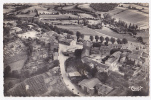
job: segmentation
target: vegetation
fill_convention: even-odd
[[[122,41],[123,44],[127,44],[128,42],[126,38],[123,38]]]
[[[143,38],[141,37],[137,37],[137,41],[141,42],[142,44],[143,42]]]
[[[77,40],[78,41],[81,35],[82,34],[78,31],[76,32]]]
[[[112,43],[113,45],[115,41],[115,38],[111,38],[110,40]]]
[[[94,38],[91,34],[90,39],[92,42]]]
[[[97,35],[95,37],[97,43],[99,39],[99,36]]]
[[[104,37],[102,35],[100,38],[100,42],[103,43],[104,39]]]
[[[116,4],[114,3],[93,3],[89,5],[91,6],[89,7],[91,7],[97,11],[106,12],[107,12],[114,9],[114,8],[118,6],[117,2]]]
[[[116,40],[118,44],[122,44],[122,42],[119,38]]]
[[[74,53],[75,57],[77,58],[81,58],[82,50],[83,49],[76,49]]]

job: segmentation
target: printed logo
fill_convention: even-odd
[[[140,86],[129,86],[129,88],[133,91],[142,91],[140,90],[144,87]]]

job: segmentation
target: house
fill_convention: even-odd
[[[140,55],[134,54],[130,53],[132,54],[130,54],[127,56],[128,60],[135,61],[140,58]]]
[[[98,72],[107,72],[108,73],[109,66],[105,64],[99,63],[97,67]]]
[[[107,46],[103,45],[100,47],[100,55],[102,58],[108,56],[106,55],[110,55],[110,50],[112,49]]]
[[[93,47],[92,49],[91,47],[90,53],[93,54],[99,54],[100,52],[100,48],[98,47]]]
[[[141,57],[143,53],[143,51],[141,50],[132,50],[132,53],[136,55],[139,55]]]
[[[92,45],[93,44],[89,41],[84,41],[83,44],[83,49],[81,57],[89,57],[90,53],[90,49]]]
[[[82,75],[77,71],[73,71],[75,72],[69,72],[68,75],[70,78],[73,77],[80,77]]]
[[[108,44],[108,47],[111,49],[121,49],[123,45],[124,44]]]
[[[114,53],[108,58],[108,60],[104,63],[107,64],[109,67],[110,65],[110,69],[112,67],[114,70],[114,67],[117,67],[117,64],[120,57],[121,53],[122,52],[118,51]]]
[[[54,52],[53,55],[53,60],[58,60],[58,55],[59,57],[58,52]]]
[[[95,88],[94,88],[99,82],[100,84],[100,80],[96,78],[91,78],[93,79],[85,79],[78,83],[78,86],[81,87],[82,90],[90,95],[93,95],[95,92]]]
[[[107,85],[103,84],[101,82],[97,84],[96,85],[95,87],[99,96],[105,96],[106,95],[113,90],[113,88]]]
[[[120,57],[120,61],[118,62],[122,63],[126,62],[127,58],[126,60],[128,53],[127,52],[123,52]]]
[[[92,54],[91,53],[90,58],[92,58],[92,60],[97,62],[100,63],[102,62],[102,59],[100,55],[96,54]]]

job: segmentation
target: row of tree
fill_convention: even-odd
[[[67,29],[59,28],[56,26],[51,25],[51,24],[40,22],[35,22],[41,29],[42,27],[42,32],[52,31],[50,30],[57,32],[59,34],[63,33],[67,33],[73,35],[73,31],[71,31]]]
[[[97,43],[100,38],[100,42],[103,43],[105,39],[107,45],[109,41],[111,41],[113,45],[114,44],[116,40],[118,44],[124,44],[128,43],[127,39],[125,38],[124,37],[121,41],[118,37],[117,41],[115,38],[111,37],[112,38],[106,37],[105,38],[102,36],[99,37],[98,35],[94,36],[96,37],[90,36],[90,40],[93,41],[95,37],[95,39]]]
[[[133,36],[134,35],[137,35],[137,32],[135,31],[139,30],[139,29],[138,25],[135,25],[130,23],[129,25],[125,22],[119,19],[118,21],[114,21],[117,19],[113,18],[112,17],[110,14],[106,13],[103,14],[104,20],[102,21],[106,24],[109,24],[114,26],[115,27],[116,27],[120,30],[118,31],[123,31],[124,33],[131,32]]]

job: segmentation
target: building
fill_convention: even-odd
[[[127,56],[128,60],[133,61],[135,65],[143,63],[142,62],[140,58],[140,55],[134,54],[130,54]]]
[[[69,72],[68,75],[70,77],[78,77],[82,75],[77,71],[73,71],[75,72]]]
[[[89,57],[90,53],[90,49],[92,45],[93,44],[89,41],[84,41],[83,44],[83,49],[81,57]]]
[[[112,49],[107,46],[103,45],[100,47],[100,56],[103,58],[109,55],[110,55],[110,50]]]
[[[98,83],[95,87],[97,91],[97,94],[100,96],[104,96],[111,92],[113,89],[113,88],[107,85],[103,84],[101,83],[102,82]]]
[[[122,52],[118,51],[116,52],[109,57],[107,61],[105,61],[105,64],[109,66],[111,67],[109,68],[115,69],[116,66],[117,68],[117,64],[120,57],[121,53]]]
[[[100,83],[99,79],[95,78],[91,78],[93,79],[85,79],[78,83],[78,86],[80,86],[82,90],[90,95],[93,95],[95,92],[95,88],[94,87],[99,83]]]
[[[54,52],[53,55],[53,60],[58,60],[58,55],[59,57],[58,52]]]

